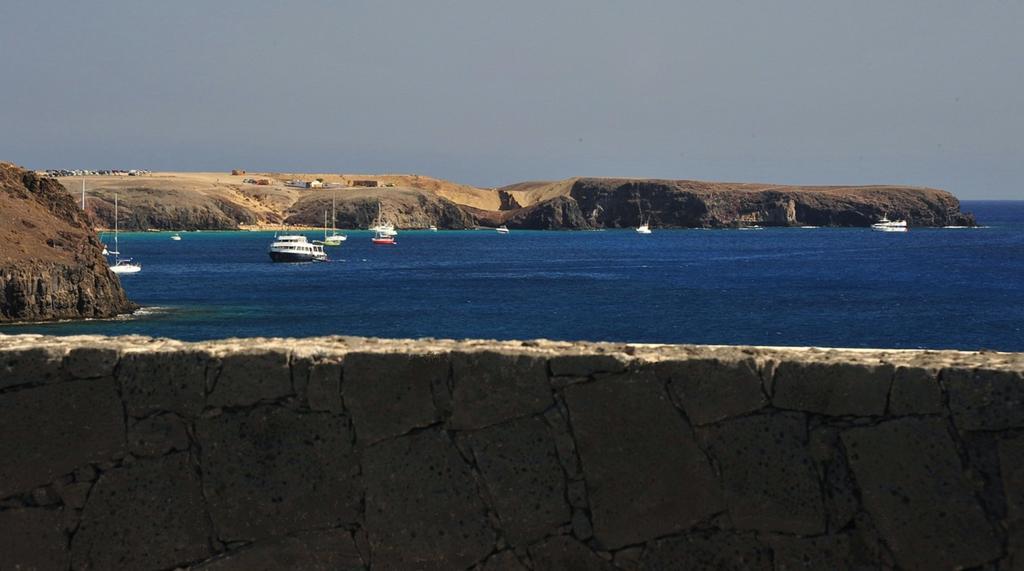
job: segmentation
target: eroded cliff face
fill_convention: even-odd
[[[79,208],[56,180],[42,177],[8,163],[0,163],[0,289],[0,322],[110,317],[132,311],[137,307],[129,301],[117,277],[110,271],[102,254],[102,246]]]
[[[905,219],[913,226],[975,225],[973,216],[961,212],[959,202],[952,194],[937,189],[892,186],[848,187],[806,187],[689,181],[582,178],[574,181],[566,197],[557,197],[505,215],[510,224],[548,223],[560,219],[543,213],[573,211],[572,205],[566,203],[565,198],[573,200],[581,215],[560,218],[575,221],[578,228],[611,228],[636,227],[642,217],[658,227],[730,227],[749,225],[778,226],[843,226],[866,227],[887,215],[891,219]],[[557,222],[546,227],[560,227]]]

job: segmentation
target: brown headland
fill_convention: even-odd
[[[868,226],[882,217],[906,219],[911,226],[974,225],[973,216],[961,212],[959,200],[947,191],[923,187],[891,185],[865,186],[815,186],[646,179],[574,178],[556,181],[524,182],[498,188],[483,188],[420,175],[299,173],[157,172],[134,176],[86,176],[87,210],[99,227],[112,227],[114,194],[119,195],[121,228],[139,230],[212,230],[321,225],[334,200],[338,228],[368,228],[380,211],[400,228],[426,228],[430,226],[451,229],[503,225],[526,229],[591,229],[632,227],[647,219],[660,228],[763,226]],[[81,192],[82,177],[60,177],[65,189],[76,196]],[[312,183],[314,188],[298,188],[299,182]]]
[[[86,216],[56,180],[40,176],[9,163],[0,162],[0,322],[110,317],[132,311],[137,307],[128,300],[117,277],[110,271],[102,253],[102,247]]]

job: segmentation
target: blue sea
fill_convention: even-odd
[[[129,296],[145,309],[130,318],[2,327],[0,333],[145,335],[197,340],[244,336],[309,336],[334,334],[391,337],[599,340],[609,341],[797,346],[987,349],[1024,352],[1024,202],[964,202],[985,227],[976,229],[913,229],[907,233],[879,233],[865,229],[783,228],[756,230],[663,230],[644,237],[630,230],[562,232],[540,231],[401,231],[396,246],[374,246],[367,231],[351,231],[344,246],[330,249],[329,264],[273,264],[266,253],[273,232],[189,232],[173,242],[169,233],[121,233],[121,252],[143,263],[142,273],[121,277]],[[305,231],[311,240],[323,235]]]

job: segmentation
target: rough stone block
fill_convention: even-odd
[[[157,412],[174,412],[187,417],[197,416],[205,407],[206,371],[210,358],[207,353],[196,351],[179,350],[175,351],[155,351],[143,353],[128,353],[122,356],[118,374],[129,416],[144,417]]]
[[[65,352],[53,347],[24,348],[0,350],[0,389],[5,389],[12,386],[51,383],[64,379],[60,366]]]
[[[60,487],[59,492],[62,500],[65,505],[71,508],[78,509],[84,508],[88,494],[92,487],[93,482],[79,482]]]
[[[77,346],[72,348],[64,358],[63,363],[64,370],[71,378],[95,378],[113,376],[119,357],[119,353],[115,348],[100,346]]]
[[[692,533],[679,537],[675,537],[658,540],[649,545],[643,554],[640,563],[640,569],[672,571],[676,570],[703,569],[725,571],[772,570],[772,551],[757,540],[753,533],[717,532],[711,531]]]
[[[896,416],[915,414],[937,414],[945,411],[942,400],[942,392],[937,377],[937,370],[912,367],[900,367],[896,369],[890,394],[889,413]]]
[[[24,492],[70,473],[83,464],[123,457],[125,448],[125,430],[123,409],[112,377],[41,386],[0,395],[0,483],[0,498],[19,492]]]
[[[220,371],[213,389],[208,398],[209,405],[216,407],[252,405],[262,401],[272,401],[294,394],[292,384],[288,353],[280,350],[257,350],[259,351],[230,353],[222,358]]]
[[[808,538],[801,538],[789,536],[775,536],[767,539],[767,543],[771,546],[774,553],[774,571],[819,570],[831,570],[852,569],[859,566],[853,559],[851,551],[851,543],[849,537],[845,535],[831,535]],[[863,565],[864,569],[872,565]]]
[[[964,470],[944,420],[924,418],[903,418],[868,427],[850,429],[841,434],[849,462],[861,491],[863,504],[900,565],[908,568],[929,569],[973,566],[992,560],[1000,554],[1001,546],[964,474]]]
[[[456,352],[452,354],[453,376],[453,413],[449,424],[456,429],[470,429],[481,428],[508,420],[541,412],[553,404],[553,398],[547,375],[547,364],[543,358],[525,355],[515,355],[489,351],[476,352]]]
[[[308,382],[306,390],[308,404],[312,410],[339,413],[344,412],[341,394],[341,364],[336,362],[316,362],[309,368],[308,377]]]
[[[751,412],[764,407],[767,402],[755,361],[748,359],[728,362],[717,359],[691,359],[687,360],[660,362],[656,367],[659,377],[668,380],[670,388],[692,423],[702,425]]]
[[[186,425],[181,418],[172,413],[151,416],[134,422],[128,430],[128,439],[129,451],[134,455],[144,457],[154,457],[163,455],[172,451],[182,451],[189,448],[189,439]]]
[[[495,539],[487,521],[486,510],[470,468],[449,439],[440,429],[434,428],[381,442],[367,448],[364,453],[364,481],[366,485],[366,526],[372,547],[374,566],[385,568],[448,569],[465,568],[484,559],[494,548]]]
[[[615,569],[610,563],[600,558],[596,554],[583,544],[569,536],[562,535],[552,537],[528,549],[535,569],[594,571],[611,571]]]
[[[67,568],[68,562],[67,540],[64,534],[64,521],[62,509],[29,509],[0,510],[0,568],[5,569],[46,570]]]
[[[598,373],[619,373],[625,371],[628,364],[624,357],[616,354],[565,354],[553,356],[548,360],[552,375],[557,376],[585,377]]]
[[[880,416],[884,413],[894,371],[892,365],[870,365],[846,363],[806,363],[788,361],[780,364],[775,373],[773,403],[778,408],[797,410],[835,416],[849,415],[866,416]]]
[[[481,571],[527,571],[527,569],[518,559],[512,551],[501,551],[489,557],[481,567]]]
[[[442,382],[446,384],[449,374],[449,364],[445,355],[429,354],[416,354],[350,353],[345,356],[342,387],[345,403],[352,417],[358,439],[363,443],[371,443],[403,434],[415,428],[431,425],[440,420],[440,414],[435,407],[431,383]]]
[[[302,533],[292,536],[258,542],[241,550],[224,555],[192,567],[206,571],[274,571],[290,569],[309,571],[352,571],[364,569],[365,565],[357,550],[350,532],[342,529],[330,529]]]
[[[832,532],[843,529],[851,521],[860,508],[855,491],[856,487],[840,442],[839,429],[831,426],[822,425],[814,428],[809,435],[809,449],[813,459],[818,463],[818,471],[822,479],[827,519],[827,529]]]
[[[222,540],[254,540],[311,528],[339,526],[356,522],[360,495],[358,460],[352,449],[352,437],[345,417],[327,413],[299,413],[284,407],[255,407],[249,411],[229,412],[217,417],[197,420],[197,437],[202,447],[202,463],[205,490],[216,529]]]
[[[1005,495],[1006,509],[1006,517],[1005,526],[1007,531],[1009,560],[1011,569],[1017,569],[1024,568],[1024,437],[1017,437],[1001,441],[998,445],[998,453],[1002,484]]]
[[[569,387],[564,391],[587,485],[595,536],[603,546],[612,549],[684,530],[724,508],[719,485],[706,456],[693,439],[691,428],[670,400],[665,386],[650,372],[640,372]]]
[[[566,502],[565,478],[545,422],[535,417],[526,417],[470,433],[466,437],[509,542],[517,546],[525,546],[550,534],[560,526],[570,521],[571,513]]]
[[[949,406],[957,427],[962,430],[1000,430],[1010,428],[1024,427],[1024,377],[1020,372],[988,370],[980,369],[976,370],[951,368],[942,370],[940,375],[948,394]]]
[[[821,490],[814,464],[808,449],[808,437],[804,415],[797,413],[774,413],[733,419],[700,429],[699,433],[705,442],[712,457],[716,458],[721,469],[723,486],[732,520],[736,528],[808,535],[822,533],[825,529],[825,515]]]
[[[90,495],[71,547],[73,569],[146,569],[171,568],[210,556],[211,530],[205,508],[198,473],[190,463],[187,454],[179,453],[157,459],[141,461],[113,469],[101,475]]]

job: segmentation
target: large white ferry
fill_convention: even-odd
[[[906,232],[908,229],[907,220],[899,220],[891,221],[884,214],[883,217],[877,222],[871,225],[871,229],[875,231],[892,232]]]
[[[283,235],[275,238],[268,251],[270,257],[273,262],[299,262],[326,261],[327,255],[322,245],[310,243],[304,235]]]

